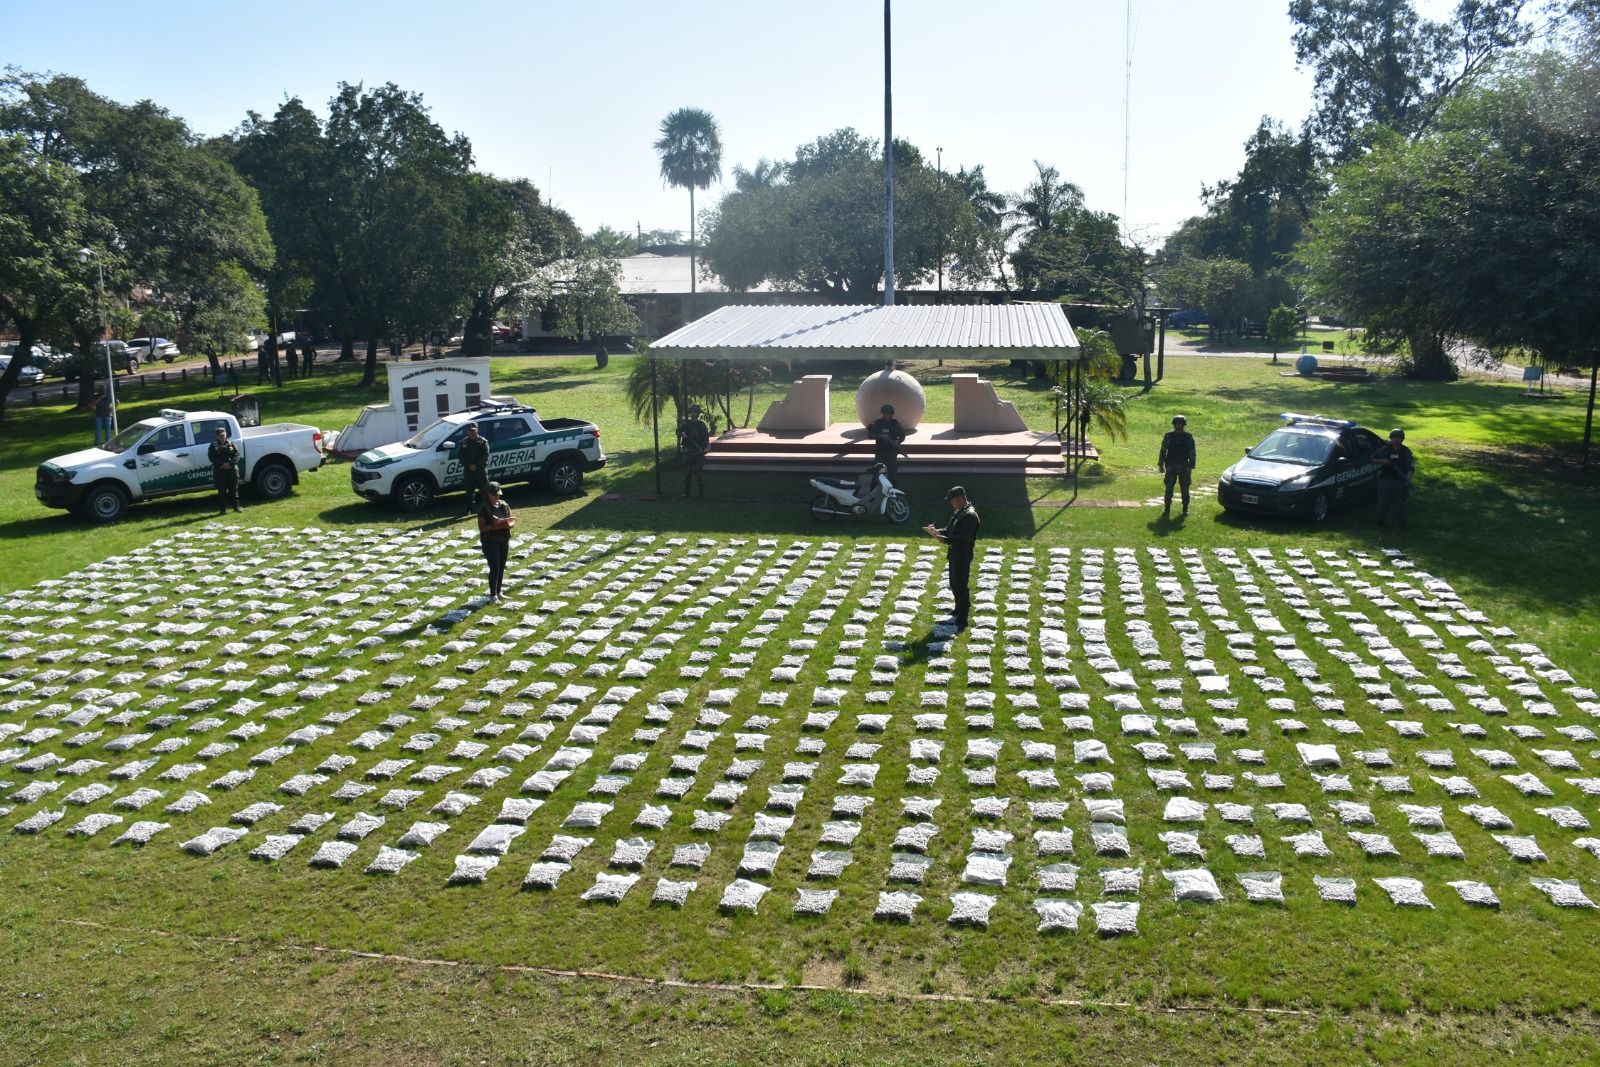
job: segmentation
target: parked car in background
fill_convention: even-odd
[[[1246,452],[1246,457],[1223,472],[1218,485],[1219,500],[1225,510],[1272,514],[1300,514],[1319,522],[1326,520],[1332,507],[1372,496],[1376,491],[1379,469],[1369,457],[1384,442],[1374,433],[1348,420],[1284,413],[1280,417],[1285,424]]]
[[[1168,317],[1168,325],[1174,328],[1182,329],[1209,324],[1209,318],[1201,308],[1189,308],[1174,313]]]
[[[23,360],[25,366],[34,368],[46,375],[54,373],[61,374],[60,365],[72,354],[67,351],[56,349],[49,345],[36,342]],[[0,356],[9,359],[16,355],[17,342],[7,342],[0,345]]]
[[[45,376],[42,370],[28,363],[19,370],[16,385],[23,387],[30,387],[42,384]],[[10,362],[16,357],[12,355],[0,356],[0,375],[5,374],[9,369]]]
[[[493,328],[494,339],[497,344],[521,341],[523,332],[520,324],[512,325],[496,323]]]
[[[143,362],[148,363],[158,359],[169,363],[182,354],[176,343],[162,337],[137,337],[126,342],[131,355]]]
[[[95,347],[94,356],[96,373],[104,371],[109,346],[111,363],[114,371],[124,371],[130,374],[138,372],[141,358],[124,342],[117,340],[99,342]],[[77,377],[79,372],[78,367],[82,363],[82,359],[75,359],[73,369],[68,372],[69,380]]]

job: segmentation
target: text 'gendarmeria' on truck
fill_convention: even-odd
[[[600,431],[594,424],[574,419],[540,420],[534,408],[516,404],[488,405],[443,417],[405,441],[364,452],[351,467],[352,491],[367,500],[391,499],[402,511],[415,512],[429,509],[439,493],[465,488],[466,480],[458,450],[468,423],[475,422],[490,448],[489,477],[501,483],[542,481],[553,493],[572,495],[581,489],[584,474],[606,466],[600,443]]]
[[[305,424],[283,423],[241,428],[233,415],[216,411],[190,412],[164,408],[157,417],[145,419],[123,429],[106,444],[49,460],[37,468],[35,496],[46,507],[66,509],[92,521],[109,522],[122,518],[131,502],[167,495],[213,491],[213,472],[207,451],[221,426],[241,453],[240,481],[252,487],[256,496],[266,501],[286,496],[304,473],[319,469],[325,462],[321,430]]]

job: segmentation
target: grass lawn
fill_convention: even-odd
[[[9,833],[21,810],[0,820],[0,1061],[110,1063],[368,1062],[393,1063],[1480,1063],[1494,1055],[1565,1064],[1600,1059],[1600,913],[1555,908],[1526,888],[1529,872],[1445,803],[1469,854],[1455,875],[1429,864],[1402,821],[1390,829],[1403,858],[1369,860],[1353,849],[1265,704],[1213,633],[1208,652],[1233,679],[1252,736],[1337,849],[1328,868],[1280,856],[1278,827],[1258,816],[1272,862],[1231,856],[1214,821],[1205,828],[1206,858],[1229,902],[1209,907],[1176,904],[1156,869],[1175,867],[1158,837],[1166,799],[1144,777],[1074,633],[1072,656],[1113,748],[1135,864],[1146,869],[1138,938],[1036,935],[1026,882],[1033,827],[1019,801],[998,823],[1016,834],[1018,863],[988,930],[946,926],[947,896],[960,890],[968,801],[992,791],[961,780],[966,732],[953,694],[942,778],[923,789],[898,781],[927,656],[915,641],[891,701],[884,766],[834,913],[823,919],[789,914],[828,805],[799,808],[776,888],[753,916],[716,908],[758,804],[738,801],[728,836],[701,838],[674,822],[658,847],[714,839],[697,894],[680,910],[648,906],[649,877],[616,909],[577,901],[666,770],[667,739],[617,801],[618,813],[551,895],[519,892],[521,870],[598,778],[646,719],[633,701],[485,886],[445,888],[451,859],[492,816],[498,795],[392,880],[361,876],[373,844],[342,873],[307,867],[315,841],[268,865],[245,852],[305,810],[374,811],[373,801],[287,800],[274,786],[345,746],[343,736],[290,754],[139,851],[60,833],[85,811],[33,838]],[[1215,551],[1352,560],[1390,546],[1589,686],[1600,684],[1600,575],[1596,479],[1576,469],[1581,400],[1523,402],[1517,382],[1335,384],[1283,378],[1263,360],[1168,357],[1166,381],[1129,403],[1129,441],[1106,441],[1078,484],[991,478],[971,489],[1008,568],[1037,552],[1038,566],[1010,580],[1043,605],[1050,548],[1071,548],[1074,562],[1105,552],[1107,605],[1117,600],[1113,550],[1132,547],[1152,580],[1150,550],[1199,550],[1236,618],[1251,606]],[[749,686],[773,669],[810,612],[869,594],[873,568],[918,555],[916,530],[879,523],[812,523],[803,476],[715,476],[706,502],[642,499],[655,487],[649,427],[634,425],[621,394],[628,357],[599,372],[588,357],[497,357],[495,385],[551,414],[599,423],[610,465],[570,500],[518,485],[510,494],[522,534],[551,546],[552,556],[516,560],[513,571],[550,578],[502,623],[541,637],[562,626],[553,598],[578,611],[610,560],[606,539],[687,537],[708,587],[759,567],[757,540],[843,543],[752,655]],[[291,498],[246,509],[243,539],[228,542],[201,496],[136,505],[126,523],[94,528],[31,499],[33,466],[88,442],[87,416],[47,407],[15,411],[0,458],[0,593],[15,593],[128,553],[152,565],[192,558],[202,573],[225,543],[243,557],[289,551],[338,585],[318,547],[343,536],[381,547],[370,567],[434,564],[426,589],[457,602],[479,573],[454,496],[418,519],[355,498],[342,462],[305,477]],[[1378,533],[1362,505],[1318,527],[1224,515],[1204,492],[1186,523],[1159,518],[1158,436],[1181,411],[1200,442],[1199,488],[1275,425],[1278,411],[1318,412],[1406,430],[1420,467],[1411,531]],[[1389,745],[1418,784],[1416,804],[1440,803],[1412,749],[1453,746],[1484,795],[1551,854],[1533,873],[1575,879],[1600,900],[1600,860],[1570,847],[1526,798],[1468,759],[1469,744],[1516,749],[1522,769],[1561,781],[1491,720],[1492,741],[1466,742],[1433,714],[1427,742],[1401,741],[1361,688],[1302,633],[1363,736],[1340,746]],[[904,926],[871,919],[905,797],[939,797],[943,837],[916,920]],[[403,659],[283,654],[256,664],[370,671],[354,692],[398,671],[408,676],[379,718],[459,672],[450,627],[417,624],[388,643]],[[827,686],[828,648],[815,651],[772,726],[750,796],[762,795],[807,736],[828,737],[814,791],[826,797],[857,739],[845,724],[812,736],[800,724],[813,686]],[[379,396],[342,368],[264,395],[264,418],[339,427]],[[748,636],[750,621],[714,623],[745,592],[728,594],[664,656],[646,692],[686,684],[693,693],[668,730],[681,738],[714,681],[677,682],[705,633]],[[929,421],[950,420],[949,374],[982,370],[1037,428],[1051,425],[1048,390],[999,366],[917,367],[929,391]],[[175,845],[253,801],[286,804],[243,841],[205,860],[179,853]],[[1396,910],[1368,879],[1423,870],[1435,911]],[[1245,905],[1233,874],[1269,866],[1285,870],[1286,907]],[[226,771],[246,771],[271,734],[216,754],[191,786],[160,783],[172,799]],[[1353,911],[1318,901],[1310,872],[1354,873],[1363,886]],[[1472,910],[1446,894],[1445,877],[1477,878],[1500,889],[1500,911]],[[122,410],[123,424],[161,406],[210,407],[212,392],[144,392]],[[911,479],[915,526],[941,515],[946,479]],[[22,593],[0,614],[12,642],[42,642]],[[1042,686],[1049,741],[1066,743],[1058,774],[1070,785],[1074,768],[1050,689]],[[371,841],[392,840],[447,790],[436,784]],[[346,699],[270,721],[272,731],[307,725]],[[1126,664],[1139,658],[1117,615],[1109,647]],[[133,603],[124,633],[145,636],[157,615]],[[1556,739],[1594,776],[1598,746]],[[1336,617],[1329,634],[1359,651],[1367,636]],[[839,412],[861,371],[834,370]],[[993,735],[1015,749],[1034,737],[1001,723]],[[757,393],[756,418],[799,368]],[[1073,814],[1087,884],[1089,823]],[[246,579],[220,595],[273,598]],[[0,718],[32,728],[43,706]],[[851,694],[843,718],[879,710]],[[511,781],[541,767],[559,733]],[[1164,652],[1178,661],[1175,637],[1156,624]],[[369,758],[399,754],[400,730]],[[712,773],[681,806],[700,804]],[[742,703],[727,731],[759,708]],[[674,877],[657,854],[645,870]]]

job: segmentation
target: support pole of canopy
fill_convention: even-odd
[[[1081,419],[1083,402],[1082,393],[1082,361],[1080,358],[1073,366],[1075,409],[1074,417],[1078,423],[1080,431],[1080,444],[1074,456],[1073,471],[1073,491],[1075,499],[1079,490],[1079,474],[1087,446],[1086,428]]]
[[[657,375],[657,360],[652,356],[647,356],[651,362],[651,403],[653,427],[655,467],[655,486],[658,497],[662,493],[659,428],[659,405]]]

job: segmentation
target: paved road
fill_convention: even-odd
[[[1455,354],[1461,367],[1468,372],[1518,381],[1522,381],[1523,367],[1503,363],[1475,346],[1460,345]],[[1203,342],[1194,342],[1169,335],[1166,340],[1166,358],[1227,358],[1248,359],[1267,362],[1271,353],[1226,351],[1213,348]],[[1393,364],[1392,357],[1357,355],[1325,355],[1312,352],[1323,366],[1333,367],[1345,365],[1382,367]],[[1546,389],[1588,389],[1590,379],[1547,373],[1544,379]],[[1300,353],[1286,352],[1279,355],[1280,362],[1286,365],[1284,370],[1291,370]]]

